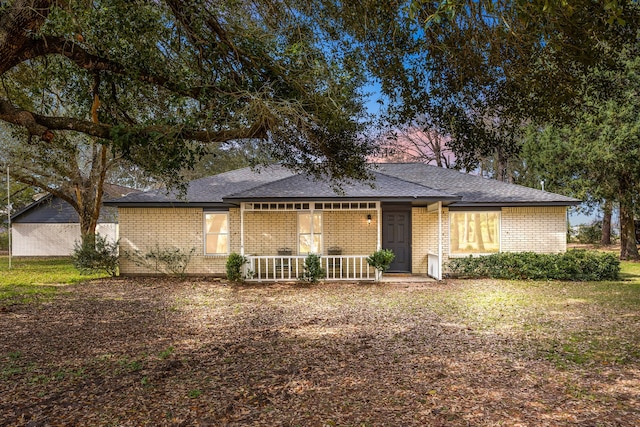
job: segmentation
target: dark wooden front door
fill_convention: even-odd
[[[393,251],[395,258],[388,271],[393,272],[411,272],[411,205],[382,205],[382,212],[383,219],[382,230],[382,247]]]

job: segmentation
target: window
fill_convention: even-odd
[[[456,212],[450,212],[450,255],[483,254],[499,252],[500,248],[500,211],[480,212]]]
[[[322,212],[306,213],[299,213],[298,216],[299,254],[320,253],[322,252]]]
[[[205,254],[229,254],[229,238],[228,213],[205,213]]]

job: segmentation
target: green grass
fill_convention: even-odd
[[[621,261],[621,272],[620,276],[623,280],[627,280],[637,282],[635,283],[640,283],[640,263],[637,262]]]
[[[0,305],[34,302],[50,298],[57,293],[60,285],[73,284],[94,278],[107,277],[104,275],[82,275],[74,268],[69,258],[12,258],[12,269],[9,269],[9,261],[7,256],[0,256]]]
[[[549,360],[562,368],[579,365],[595,364],[600,365],[634,363],[640,360],[640,350],[636,345],[638,338],[635,327],[640,306],[640,263],[622,261],[621,266],[622,272],[620,281],[580,282],[536,281],[464,281],[467,285],[454,291],[427,297],[416,303],[429,306],[448,321],[462,324],[481,334],[498,334],[520,342],[523,349],[535,357]]]

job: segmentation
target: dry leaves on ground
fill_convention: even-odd
[[[283,284],[230,286],[215,280],[123,279],[90,282],[69,287],[49,303],[10,306],[0,314],[0,425],[147,425],[422,426],[563,426],[640,426],[640,358],[637,307],[579,301],[556,284],[529,286],[490,281],[411,284],[367,284],[343,283],[306,286]],[[614,343],[612,347],[592,344],[607,339]]]

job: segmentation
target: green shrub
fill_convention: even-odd
[[[589,225],[580,225],[577,230],[576,236],[576,240],[580,243],[585,244],[596,244],[600,243],[601,239],[602,231],[602,225],[601,221],[596,221]]]
[[[9,236],[7,231],[4,231],[0,232],[0,250],[4,251],[8,250],[9,246]]]
[[[395,257],[394,253],[388,249],[382,249],[375,252],[368,257],[367,258],[367,263],[374,268],[379,271],[384,272],[389,268],[391,263]]]
[[[81,243],[75,241],[72,257],[73,266],[83,274],[91,274],[101,272],[105,272],[111,276],[116,276],[118,268],[118,242],[109,243],[106,238],[98,234],[94,236],[84,236]]]
[[[450,272],[456,275],[464,277],[485,277],[501,279],[561,280],[584,281],[617,280],[620,272],[620,262],[615,254],[581,250],[571,250],[561,254],[542,254],[530,252],[512,253],[501,253],[484,256],[451,259],[447,266]]]
[[[182,276],[185,272],[193,254],[196,249],[192,247],[188,253],[180,248],[175,247],[161,248],[157,244],[156,247],[144,254],[137,250],[132,253],[125,252],[125,256],[137,265],[164,274]]]
[[[326,272],[321,266],[321,259],[319,255],[315,254],[309,254],[305,259],[303,267],[303,274],[299,279],[313,283],[314,283],[325,276]]]
[[[226,262],[226,271],[228,280],[233,281],[238,281],[242,280],[242,266],[248,262],[247,258],[241,255],[234,252],[230,254]]]

